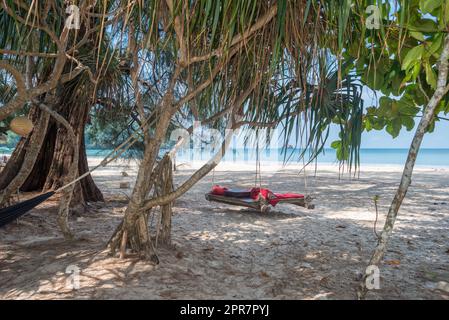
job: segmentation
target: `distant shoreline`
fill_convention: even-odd
[[[380,166],[384,168],[392,166],[403,167],[409,150],[405,148],[362,148],[360,151],[360,164],[362,168],[367,167]],[[449,148],[424,148],[420,150],[416,165],[421,168],[449,168]],[[227,153],[222,161],[223,163],[237,165],[253,165],[256,161],[257,155],[254,148],[243,149],[230,149]],[[177,154],[177,163],[188,163],[191,165],[202,164],[209,160],[211,156],[211,152],[194,152],[188,150]],[[279,150],[264,150],[259,153],[261,165],[282,165],[283,161],[282,157]],[[323,154],[316,159],[319,166],[333,166],[338,167],[339,165],[335,155],[335,150],[330,148],[326,148]],[[96,158],[101,159],[111,151],[110,149],[97,149],[87,148],[87,156],[92,160]],[[299,157],[299,149],[288,149],[287,152],[291,157],[287,165],[302,166],[303,160],[297,161]],[[5,147],[0,147],[0,155],[10,156],[13,149]],[[316,162],[312,162],[309,166],[309,168],[314,166]]]
[[[215,171],[255,171],[255,161],[222,161],[215,169]],[[284,165],[280,162],[274,162],[266,161],[261,163],[260,167],[261,171],[267,172],[271,172],[291,170],[300,172],[303,168],[302,162],[290,162],[286,165]],[[376,163],[361,163],[359,167],[360,171],[387,171],[402,172],[403,168],[403,164]],[[208,161],[184,161],[177,159],[176,163],[179,170],[194,170],[198,169]],[[421,171],[427,171],[432,172],[441,170],[442,171],[449,171],[449,165],[417,164],[415,167]],[[338,171],[340,166],[338,162],[318,162],[317,167],[318,171]],[[132,167],[139,159],[120,159],[115,162],[116,164]],[[102,156],[88,156],[89,165],[92,166],[99,164],[103,158]],[[306,171],[310,174],[315,170],[315,163],[311,163],[306,167]],[[347,172],[347,164],[343,167]],[[351,171],[355,171],[353,167]]]

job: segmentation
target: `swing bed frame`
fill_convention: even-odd
[[[222,203],[230,205],[245,207],[259,211],[262,213],[266,213],[271,210],[271,206],[266,199],[260,196],[256,199],[249,197],[233,197],[208,193],[205,196],[206,200],[212,202]],[[314,204],[312,204],[312,198],[308,195],[301,198],[279,199],[277,204],[290,204],[299,206],[303,207],[307,209],[314,209]],[[238,191],[232,191],[235,192],[240,192]]]
[[[249,208],[264,213],[269,212],[272,207],[268,200],[259,194],[256,199],[252,198],[247,190],[228,190],[228,194],[224,195],[215,194],[211,192],[205,194],[205,199],[208,201]],[[309,194],[304,196],[295,198],[276,198],[276,204],[290,204],[303,207],[307,209],[314,209],[315,205],[311,203],[313,199]],[[260,188],[262,184],[262,180],[260,167],[259,144],[257,141],[256,150],[256,164],[255,187],[258,183]],[[212,182],[215,186],[215,168],[212,173]],[[307,189],[305,169],[304,169],[305,186]]]

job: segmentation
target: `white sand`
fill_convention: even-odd
[[[366,265],[376,241],[373,231],[375,215],[373,196],[380,195],[378,229],[380,229],[399,180],[402,168],[398,166],[363,166],[358,180],[345,174],[339,178],[338,166],[320,165],[315,178],[313,168],[307,168],[307,192],[315,198],[315,211],[289,205],[279,205],[270,214],[262,214],[220,204],[207,202],[203,195],[212,185],[212,173],[175,203],[173,222],[173,248],[159,248],[160,265],[154,267],[130,257],[124,261],[109,257],[103,248],[126,209],[126,196],[131,190],[119,189],[119,182],[134,180],[136,171],[135,164],[115,163],[95,173],[94,178],[105,195],[107,204],[95,204],[81,217],[71,217],[71,225],[79,238],[74,242],[65,242],[57,230],[55,218],[58,201],[48,201],[20,220],[0,230],[0,299],[82,298],[179,299],[185,298],[242,299],[353,299],[360,275]],[[444,290],[449,278],[449,168],[420,168],[415,171],[413,183],[401,209],[389,250],[381,267],[380,289],[369,293],[369,299],[396,299],[403,298],[426,299],[449,299],[449,293]],[[263,186],[279,192],[304,192],[304,174],[298,174],[299,166],[279,167],[264,165],[262,169]],[[223,163],[214,173],[214,182],[233,187],[253,187],[255,164],[241,164]],[[74,291],[66,283],[69,278],[65,268],[72,265],[80,268],[80,288]],[[185,165],[176,174],[176,184],[180,183],[192,173],[193,167]],[[120,176],[123,169],[130,173],[129,177]],[[153,228],[158,217],[153,216]],[[98,160],[90,159],[92,164]]]

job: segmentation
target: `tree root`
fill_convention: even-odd
[[[112,257],[119,253],[119,258],[122,259],[126,258],[127,248],[133,253],[138,254],[140,259],[149,261],[155,265],[159,264],[159,259],[148,230],[147,220],[147,215],[143,215],[142,217],[138,217],[136,221],[130,224],[122,222],[116,229],[108,244]]]

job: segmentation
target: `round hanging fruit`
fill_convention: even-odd
[[[21,136],[25,136],[27,135],[31,132],[33,128],[33,124],[31,120],[30,120],[26,117],[17,117],[12,120],[10,124],[10,129],[15,133]]]

